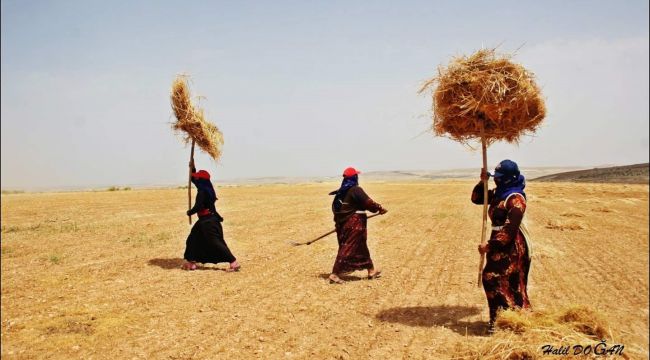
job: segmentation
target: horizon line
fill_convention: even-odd
[[[115,191],[151,189],[165,189],[174,187],[187,188],[186,184],[168,182],[170,183],[124,183],[119,185],[113,184],[79,185],[47,186],[21,188],[15,187],[0,188],[2,194],[21,193],[58,192],[101,191]],[[322,182],[339,179],[340,175],[316,175],[314,176],[272,176],[244,177],[219,179],[220,186],[245,185],[284,184],[302,182]],[[384,174],[388,175],[392,174],[406,176],[420,176],[420,180],[459,179],[466,179],[476,177],[468,174],[460,174],[443,176],[444,173],[455,171],[460,172],[477,171],[473,168],[452,168],[437,170],[414,169],[404,170],[373,170],[361,172],[371,178],[373,175]],[[650,164],[647,162],[623,165],[606,164],[593,166],[540,166],[522,167],[522,170],[561,169],[569,169],[574,170],[589,169]]]

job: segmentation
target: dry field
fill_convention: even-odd
[[[219,188],[217,207],[224,217],[225,239],[242,264],[241,273],[225,273],[225,264],[209,265],[192,273],[180,270],[185,239],[190,230],[185,213],[187,201],[185,189],[2,195],[2,304],[2,359],[219,359],[228,357],[274,359],[334,358],[339,359],[445,359],[466,357],[472,348],[490,346],[495,338],[484,336],[487,308],[482,289],[476,288],[481,209],[468,201],[474,181],[440,181],[425,183],[363,183],[364,190],[389,210],[387,215],[369,220],[369,245],[375,263],[384,270],[384,278],[370,281],[355,272],[344,285],[331,285],[325,280],[336,255],[336,239],[332,236],[308,246],[291,247],[289,241],[305,241],[332,229],[329,192],[339,184],[264,185]],[[529,292],[534,309],[548,311],[572,305],[585,305],[602,313],[609,325],[608,344],[623,344],[628,359],[648,358],[648,185],[533,183],[528,185],[529,207],[526,216],[535,240]],[[559,339],[553,345],[568,345]],[[545,345],[533,343],[533,350]]]

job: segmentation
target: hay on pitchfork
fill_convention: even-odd
[[[535,133],[545,116],[546,110],[540,89],[535,82],[533,74],[520,65],[512,62],[511,55],[498,55],[495,49],[482,49],[469,56],[455,57],[446,68],[438,67],[438,76],[426,81],[419,92],[431,91],[433,99],[433,128],[436,135],[449,137],[466,144],[471,140],[481,138],[482,130],[488,144],[500,140],[517,143],[522,135],[530,135]]]
[[[221,149],[224,141],[223,136],[217,127],[206,119],[203,110],[193,105],[190,98],[188,79],[187,75],[178,75],[174,81],[172,86],[171,99],[172,108],[177,120],[171,127],[176,131],[180,131],[184,132],[184,142],[189,143],[192,139],[203,150],[211,156],[215,161],[219,159],[221,155]]]

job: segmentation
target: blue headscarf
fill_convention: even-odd
[[[521,174],[517,163],[509,159],[505,159],[498,164],[493,175],[495,183],[497,186],[494,193],[495,198],[499,200],[499,201],[507,199],[508,196],[514,193],[519,193],[526,198],[524,191],[525,185],[525,178]]]
[[[332,209],[336,212],[340,211],[341,206],[344,199],[349,189],[355,186],[358,186],[358,175],[354,175],[349,177],[344,177],[344,178],[339,189],[331,192],[330,191],[329,195],[336,195],[332,203]]]
[[[204,191],[209,197],[208,202],[212,203],[217,200],[216,193],[210,180],[206,179],[203,179],[192,177],[192,182],[197,188],[198,189]]]
[[[495,177],[494,178],[495,183],[497,186],[495,190],[494,195],[498,200],[504,200],[510,195],[514,193],[519,193],[526,198],[526,195],[524,191],[525,185],[525,177],[520,174],[516,175],[506,175]]]

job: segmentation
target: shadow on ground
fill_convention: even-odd
[[[148,262],[149,265],[157,266],[164,269],[180,269],[182,264],[184,263],[184,259],[180,258],[153,258],[155,259],[150,259]]]
[[[357,276],[351,275],[339,275],[339,278],[347,282],[357,281],[361,280],[365,280],[367,279],[367,275],[361,275]],[[327,280],[329,279],[330,273],[322,273],[318,275],[321,278]]]
[[[478,307],[462,306],[431,306],[399,307],[387,309],[380,312],[376,315],[377,319],[384,322],[398,323],[410,326],[425,327],[443,326],[463,335],[482,336],[486,335],[487,322],[481,321],[466,321],[461,319],[479,314],[482,310]]]
[[[157,266],[163,269],[171,270],[172,269],[176,269],[181,270],[181,267],[185,260],[181,258],[157,258],[148,260],[148,264],[153,266]],[[197,264],[197,268],[193,271],[211,270],[212,271],[226,271],[226,269],[221,267],[214,265],[209,266],[205,264]]]

